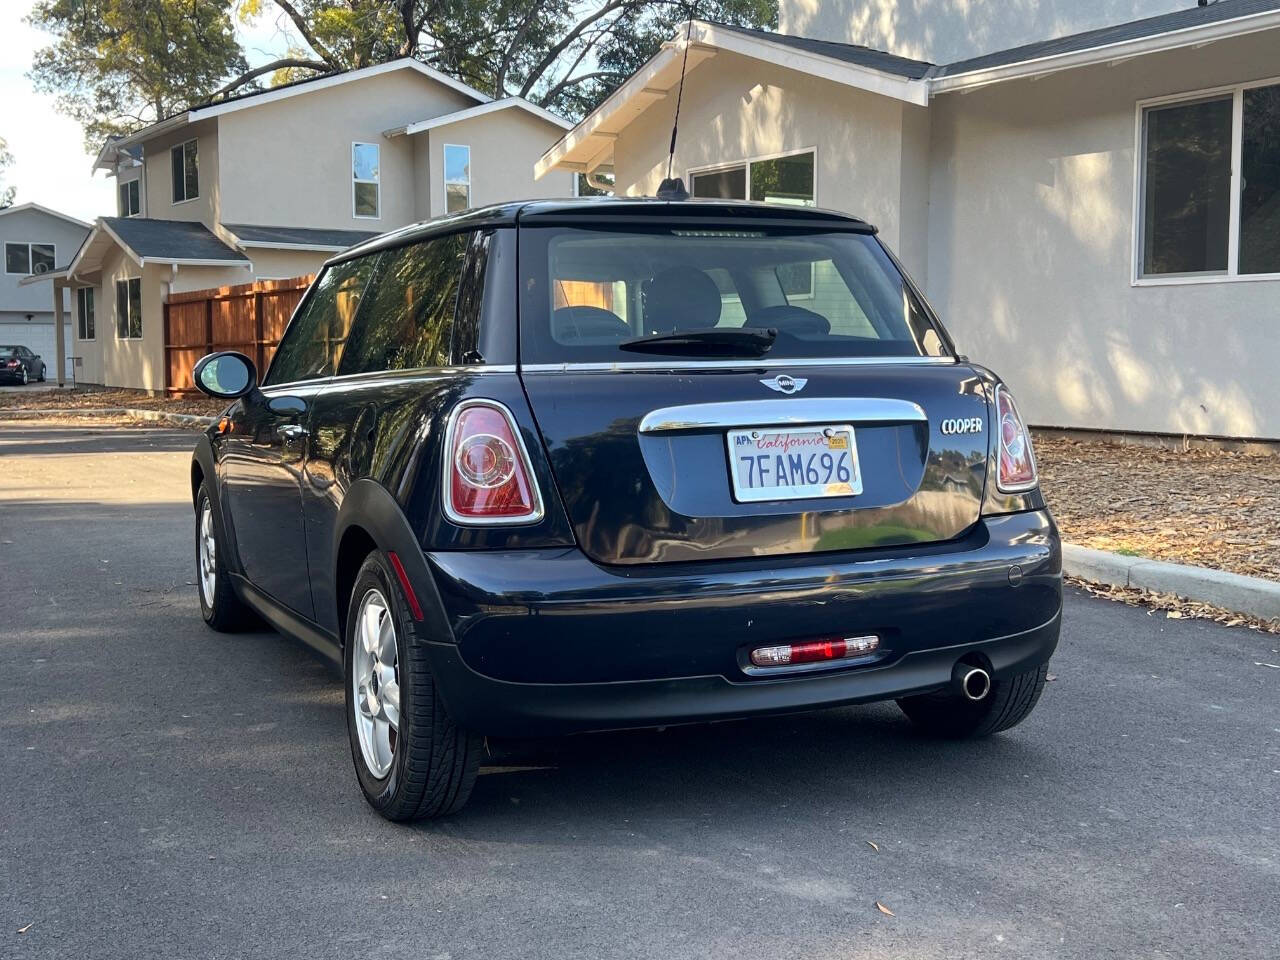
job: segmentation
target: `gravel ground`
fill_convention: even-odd
[[[150,395],[141,391],[87,387],[35,391],[7,391],[0,394],[0,413],[7,409],[81,409],[90,410],[122,407],[206,416],[218,415],[227,403],[199,395],[179,398]]]
[[[1043,433],[1036,436],[1035,447],[1045,493],[1066,541],[1105,550],[1219,569],[1244,575],[1280,580],[1280,457],[1208,450],[1181,451],[1069,439]]]

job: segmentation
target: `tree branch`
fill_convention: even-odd
[[[331,65],[321,61],[292,58],[282,58],[246,72],[212,94],[210,100],[226,95],[251,81],[260,75],[284,68],[296,68],[311,69],[320,72],[328,72],[333,69]]]
[[[289,0],[273,0],[276,6],[282,10],[292,21],[304,39],[320,58],[326,61],[331,69],[341,69],[342,63],[321,43],[317,39],[309,27],[306,20],[297,10]]]
[[[628,6],[631,0],[613,0],[577,23],[558,43],[551,47],[539,62],[531,70],[519,93],[521,97],[528,98],[529,93],[542,76],[570,45],[575,42],[588,27],[605,16]]]

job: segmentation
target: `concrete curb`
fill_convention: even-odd
[[[9,419],[25,420],[40,419],[48,417],[90,417],[126,416],[136,419],[153,422],[175,422],[185,424],[205,426],[214,424],[218,418],[160,411],[129,408],[79,408],[31,410],[30,409],[0,409],[0,420]]]
[[[1068,575],[1103,584],[1140,588],[1179,596],[1192,601],[1206,603],[1231,611],[1267,620],[1280,618],[1280,583],[1206,568],[1165,562],[1113,553],[1068,543],[1063,545],[1063,570]]]

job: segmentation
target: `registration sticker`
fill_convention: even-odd
[[[730,463],[730,477],[736,502],[750,502],[855,496],[862,493],[863,488],[854,430],[848,423],[787,429],[761,428],[728,431],[726,438]]]

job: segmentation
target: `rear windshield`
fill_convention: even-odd
[[[544,227],[521,229],[521,358],[523,363],[640,362],[665,359],[623,344],[638,338],[722,328],[772,329],[777,332],[767,359],[946,356],[947,346],[875,236],[852,232],[808,232],[730,228],[593,229]],[[703,350],[693,343],[686,354],[697,359]]]
[[[0,346],[0,356],[9,357],[18,355],[18,350],[16,347],[8,346]]]

